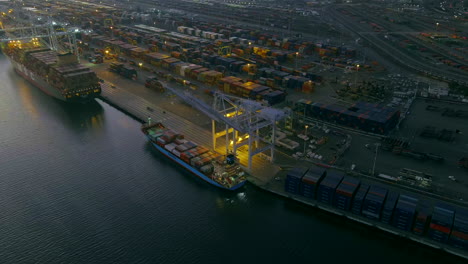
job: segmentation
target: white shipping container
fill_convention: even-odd
[[[175,149],[176,145],[175,143],[171,143],[166,145],[165,146],[164,148],[169,151],[171,152],[171,151]]]
[[[171,151],[172,153],[173,154],[179,158],[180,158],[181,153],[175,149],[174,149]]]

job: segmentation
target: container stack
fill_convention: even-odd
[[[306,116],[317,118],[327,121],[363,130],[369,132],[381,134],[386,134],[395,127],[399,119],[400,114],[399,110],[381,105],[362,102],[357,102],[348,108],[337,105],[314,102],[315,103],[300,100],[296,105],[298,109],[302,109]]]
[[[417,211],[414,225],[413,229],[413,233],[417,234],[422,236],[425,235],[429,222],[430,218],[431,218],[432,206],[426,202],[420,202],[418,206],[416,211]]]
[[[382,212],[382,216],[381,221],[386,224],[391,224],[394,210],[399,197],[399,193],[390,191],[387,196],[387,198],[384,204],[384,206]]]
[[[369,190],[365,198],[363,203],[362,214],[369,219],[380,220],[381,214],[385,199],[387,195],[387,189],[377,186],[373,185]]]
[[[318,186],[327,173],[325,170],[317,168],[310,168],[308,172],[304,175],[302,179],[302,183],[301,194],[305,197],[309,198],[316,199],[316,194],[318,187]]]
[[[340,174],[334,174],[328,173],[327,175],[322,181],[319,186],[317,195],[317,199],[318,201],[332,205],[333,203],[334,195],[336,191],[336,189],[342,180],[343,180],[344,176]]]
[[[273,105],[280,103],[284,101],[286,97],[286,95],[283,91],[275,90],[277,91],[272,91],[262,96],[263,97],[262,99],[266,100],[270,106]]]
[[[343,210],[350,211],[352,203],[352,201],[359,187],[360,183],[361,182],[357,179],[349,177],[345,177],[336,190],[334,202],[333,201],[334,206],[338,208]]]
[[[297,167],[289,171],[286,177],[285,187],[285,191],[294,194],[300,194],[300,187],[303,176],[307,173],[308,169],[309,168],[301,167]]]
[[[452,230],[452,232],[449,239],[449,244],[455,247],[463,249],[468,250],[468,210],[459,208],[456,213]]]
[[[369,185],[365,184],[361,184],[361,185],[357,192],[355,196],[351,207],[351,211],[356,214],[360,215],[361,213],[363,202],[370,187]]]
[[[432,217],[429,228],[428,232],[428,236],[432,239],[439,242],[443,243],[447,242],[453,225],[455,212],[453,208],[447,205],[441,204],[434,206]]]
[[[394,214],[392,225],[397,228],[406,231],[410,231],[412,227],[417,205],[418,203],[418,199],[407,195],[400,195],[398,202],[395,209]]]

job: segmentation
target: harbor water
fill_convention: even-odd
[[[179,168],[152,149],[139,129],[140,123],[99,100],[88,105],[68,105],[48,96],[17,75],[6,58],[0,55],[0,227],[0,263],[307,263],[463,263],[462,259],[408,241],[393,237],[385,233],[262,191],[248,184],[239,192],[229,192],[217,189]]]

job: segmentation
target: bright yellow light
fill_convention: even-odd
[[[106,50],[105,53],[108,54],[109,52],[109,50]]]
[[[234,143],[232,139],[230,142],[230,145],[234,145],[232,144]]]
[[[143,63],[139,62],[141,63],[137,64],[141,67],[143,66]]]

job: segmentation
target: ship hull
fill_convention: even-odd
[[[84,103],[91,100],[95,98],[96,96],[92,94],[81,97],[74,97],[70,99],[62,95],[60,91],[56,89],[49,84],[40,76],[31,71],[23,65],[11,59],[10,60],[16,73],[18,74],[35,86],[48,95],[65,102]]]
[[[238,184],[233,186],[230,188],[228,188],[218,183],[188,164],[184,162],[179,158],[165,149],[156,144],[148,137],[148,139],[155,149],[162,154],[187,170],[204,181],[222,189],[229,190],[233,191],[238,189],[245,185],[246,181],[244,181]]]

